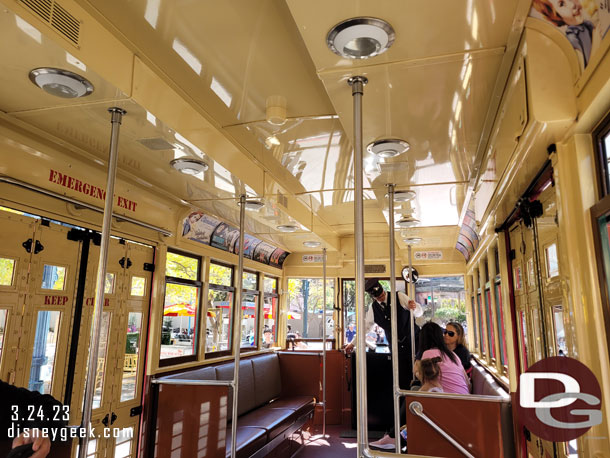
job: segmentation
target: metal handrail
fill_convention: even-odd
[[[466,394],[442,393],[428,392],[405,390],[401,389],[397,392],[402,396],[408,395],[411,396],[425,397],[443,399],[461,400],[470,401],[500,402],[506,404],[511,404],[511,398],[507,395],[508,397],[487,395]]]
[[[189,385],[212,386],[227,386],[234,387],[234,380],[209,380],[187,379],[153,379],[150,383],[157,384],[180,385]]]
[[[469,452],[452,437],[437,424],[433,420],[423,413],[423,408],[422,404],[416,401],[414,401],[409,404],[409,410],[410,412],[423,420],[434,429],[449,442],[456,448],[465,456],[469,458],[476,458]]]

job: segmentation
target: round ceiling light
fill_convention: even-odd
[[[52,95],[63,98],[75,98],[87,96],[93,92],[94,87],[88,80],[77,74],[69,71],[55,68],[37,68],[29,72],[29,77],[32,82],[46,92]]]
[[[298,229],[299,228],[295,225],[291,224],[286,224],[284,225],[278,225],[277,228],[280,232],[284,232],[288,233],[297,231]]]
[[[376,56],[384,52],[393,44],[395,37],[395,33],[391,25],[380,19],[368,17],[359,17],[346,20],[334,26],[329,32],[327,36],[327,46],[335,53],[343,57],[354,59],[364,59]]]
[[[201,160],[197,159],[182,157],[183,158],[178,158],[171,161],[170,164],[173,168],[185,174],[190,175],[195,175],[202,172],[208,170],[208,164]]]
[[[320,246],[321,244],[321,242],[317,241],[306,241],[302,244],[306,247],[311,248],[315,248]]]
[[[406,202],[412,200],[416,195],[415,191],[407,190],[403,191],[396,191],[394,194],[394,201],[401,202]],[[388,194],[385,194],[385,198],[388,198]]]
[[[245,209],[247,210],[254,211],[258,211],[264,207],[265,205],[262,201],[253,199],[251,199],[245,201]]]
[[[411,216],[404,216],[396,222],[396,225],[400,227],[410,227],[417,226],[420,222],[419,220]]]
[[[421,242],[423,238],[419,237],[405,237],[407,238],[403,238],[403,241],[408,244],[411,245],[417,244]]]
[[[382,158],[390,158],[395,157],[409,150],[410,146],[407,142],[399,139],[382,139],[370,143],[367,147],[367,151],[376,155]]]

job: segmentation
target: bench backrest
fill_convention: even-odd
[[[279,359],[277,353],[271,353],[240,360],[239,373],[238,404],[238,415],[241,415],[267,403],[281,395],[281,379]],[[232,380],[234,373],[234,361],[214,366],[210,366],[189,370],[164,377],[169,379],[200,380]],[[227,416],[230,421],[232,417],[232,403],[233,397],[232,390],[229,389],[227,404]]]

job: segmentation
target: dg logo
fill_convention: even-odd
[[[552,357],[541,360],[530,367],[525,373],[521,374],[517,391],[519,419],[533,434],[548,441],[559,442],[570,441],[585,434],[591,427],[602,423],[601,400],[601,389],[594,374],[585,365],[574,359],[566,357]]]

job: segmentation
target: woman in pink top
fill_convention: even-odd
[[[446,347],[444,340],[442,328],[434,322],[428,322],[422,328],[419,334],[419,346],[420,352],[423,350],[422,359],[441,357],[440,365],[441,373],[440,381],[442,388],[445,393],[465,394],[470,394],[470,386],[462,364],[458,356]],[[419,369],[420,361],[416,361],[415,374]]]

